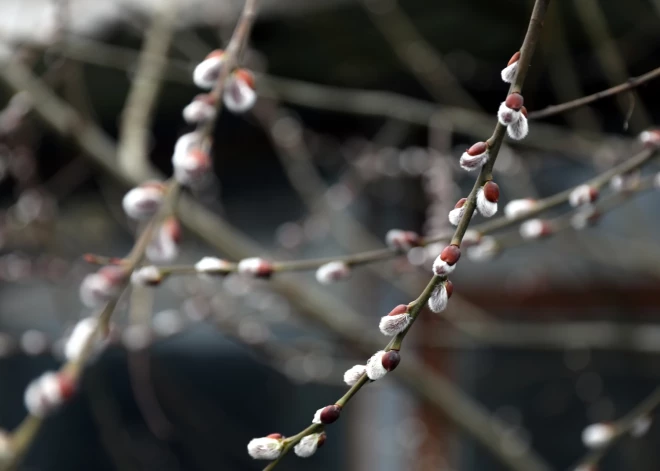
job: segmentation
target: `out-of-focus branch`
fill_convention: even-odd
[[[148,143],[152,118],[156,101],[162,87],[162,78],[165,71],[167,56],[173,34],[173,25],[177,9],[175,1],[166,0],[156,13],[144,39],[144,44],[140,54],[135,75],[123,111],[119,135],[118,156],[118,162],[126,172],[131,173],[143,174],[148,167]]]
[[[594,49],[598,60],[610,84],[623,83],[629,76],[625,62],[615,43],[610,40],[611,36],[606,19],[598,0],[573,0],[574,7]],[[633,132],[638,132],[649,126],[652,121],[644,104],[633,90],[628,97],[624,96],[617,97],[617,103],[622,113],[626,118],[625,127],[630,122]]]
[[[535,111],[529,113],[529,119],[540,119],[582,107],[607,97],[614,96],[635,88],[649,81],[660,77],[660,67],[659,67],[639,76],[630,78],[625,82],[602,91],[589,95],[567,102],[550,106],[541,110]]]
[[[447,66],[439,52],[432,47],[423,37],[417,29],[412,21],[399,6],[397,0],[362,0],[362,5],[374,24],[390,44],[400,61],[405,64],[429,93],[434,97],[435,101],[479,110],[481,108],[477,101],[463,88],[458,80]]]
[[[3,65],[0,69],[0,81],[15,91],[24,90],[33,97],[34,110],[46,124],[63,136],[72,139],[98,167],[124,184],[135,185],[148,178],[159,177],[154,173],[143,175],[126,174],[115,163],[116,148],[107,135],[92,123],[84,122],[77,113],[41,84],[23,65]],[[398,377],[424,400],[448,417],[461,428],[487,444],[492,453],[504,462],[525,460],[520,457],[511,457],[500,448],[492,427],[493,419],[479,405],[456,389],[450,382],[427,367],[413,362],[404,362],[398,366]],[[293,302],[307,318],[319,324],[354,347],[359,354],[367,356],[380,347],[380,336],[359,321],[359,315],[346,305],[315,285],[299,280],[274,279],[271,286]],[[240,259],[264,252],[248,238],[186,195],[181,195],[178,201],[177,213],[180,221],[204,241],[222,253],[228,253]],[[522,466],[518,469],[529,471],[538,468]],[[547,469],[543,466],[537,469]]]
[[[426,127],[432,118],[437,117],[433,124],[440,128],[478,138],[490,132],[490,116],[462,108],[447,106],[440,107],[430,102],[390,92],[334,87],[267,75],[259,75],[258,79],[261,96],[280,100],[301,106],[351,114],[398,120]],[[603,134],[583,133],[580,137],[557,126],[537,123],[534,127],[533,133],[520,144],[527,147],[570,155],[592,156],[597,152],[603,139]],[[62,54],[74,59],[123,70],[131,70],[137,58],[136,51],[82,38],[77,38],[63,46]],[[191,62],[169,59],[164,78],[190,85],[190,74],[193,67]],[[619,136],[608,135],[607,137],[629,145],[629,139]]]
[[[611,423],[602,425],[609,428],[613,435],[600,447],[590,452],[579,461],[574,467],[570,468],[571,471],[578,471],[593,469],[596,465],[606,454],[609,449],[633,430],[640,420],[651,420],[651,417],[660,406],[660,388],[656,388],[650,395],[625,415],[619,419]]]

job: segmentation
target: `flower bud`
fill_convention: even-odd
[[[571,206],[576,207],[580,206],[585,204],[592,203],[597,199],[599,194],[598,189],[586,184],[575,187],[569,195],[569,202]]]
[[[526,108],[523,106],[521,110],[520,115],[517,120],[510,123],[507,128],[507,133],[510,138],[516,140],[522,140],[527,136],[529,132],[529,128]]]
[[[599,219],[601,215],[596,208],[588,206],[583,207],[585,208],[579,210],[571,217],[570,222],[571,226],[576,230],[580,230],[584,229],[589,226],[594,225]]]
[[[450,245],[445,247],[439,256],[435,260],[433,264],[433,271],[436,276],[445,276],[451,273],[455,269],[455,265],[460,257],[460,249],[454,245]]]
[[[506,83],[511,83],[514,81],[517,71],[518,67],[518,63],[520,56],[520,51],[517,51],[511,58],[508,63],[507,67],[501,71],[501,76],[502,80]]]
[[[630,431],[631,436],[638,438],[643,437],[648,431],[652,425],[653,421],[651,415],[645,414],[636,418],[633,422]]]
[[[366,365],[355,365],[347,370],[344,374],[344,381],[348,386],[352,386],[357,383],[360,378],[366,373]]]
[[[193,80],[196,86],[203,89],[210,89],[214,87],[219,77],[224,60],[224,51],[219,49],[213,51],[200,63],[196,67],[193,74]]]
[[[175,217],[170,217],[165,220],[152,239],[146,249],[146,256],[150,261],[160,263],[165,263],[173,261],[178,255],[180,246],[182,239],[182,232],[181,227],[178,221]]]
[[[449,287],[453,292],[453,285],[448,280],[444,283],[441,283],[435,288],[430,297],[428,301],[428,307],[432,312],[439,313],[445,310],[447,306],[449,297]]]
[[[497,184],[491,181],[490,181],[478,190],[477,197],[477,208],[484,217],[491,217],[497,212],[499,195],[499,188]]]
[[[448,217],[449,221],[452,225],[457,226],[462,218],[465,210],[465,204],[468,198],[460,198],[456,204],[454,209],[449,212]]]
[[[151,265],[138,268],[132,273],[131,278],[131,284],[139,286],[157,286],[163,281],[164,277],[159,268],[155,266]]]
[[[582,440],[585,446],[592,449],[600,448],[607,445],[615,436],[615,430],[612,425],[605,423],[597,423],[587,426],[582,433]]]
[[[245,274],[260,278],[267,278],[271,276],[273,272],[273,267],[272,262],[256,257],[240,260],[237,267],[238,273]]]
[[[233,267],[232,263],[225,260],[214,257],[204,257],[193,266],[198,273],[203,274],[224,275],[232,271]]]
[[[507,219],[513,219],[524,216],[534,210],[537,204],[536,200],[530,199],[517,199],[511,201],[505,206],[504,210],[504,214]]]
[[[399,351],[395,350],[388,350],[381,358],[381,362],[384,369],[389,372],[394,370],[400,362],[400,355]]]
[[[320,433],[314,433],[306,436],[301,439],[299,443],[295,445],[294,450],[295,454],[300,457],[305,458],[312,456],[316,451],[318,447],[322,446],[326,439],[326,434],[322,432]]]
[[[75,384],[73,378],[66,373],[47,372],[31,382],[25,390],[24,399],[27,410],[33,416],[42,418],[48,415],[58,407],[73,396],[75,389]]]
[[[335,404],[333,404],[317,410],[315,414],[312,422],[316,424],[325,424],[325,425],[333,423],[339,419],[341,411],[341,407]]]
[[[461,167],[465,170],[470,171],[475,170],[483,166],[488,160],[489,156],[488,143],[484,142],[479,142],[474,144],[466,151],[462,155],[459,162]]]
[[[119,295],[122,286],[127,276],[126,272],[122,267],[109,265],[101,268],[95,273],[86,276],[83,280],[80,286],[80,298],[83,304],[90,308],[96,308],[106,303],[115,297]]]
[[[217,113],[217,100],[213,94],[198,94],[183,110],[183,117],[186,122],[190,124],[194,124],[203,123],[214,119]]]
[[[519,231],[522,238],[527,240],[536,239],[552,234],[552,228],[550,224],[546,221],[539,219],[531,219],[521,224]]]
[[[273,460],[278,459],[283,447],[283,438],[274,438],[269,436],[267,437],[255,438],[250,441],[247,446],[249,455],[254,459]]]
[[[483,262],[492,260],[501,251],[494,237],[490,236],[484,236],[478,244],[468,247],[467,251],[467,255],[469,259],[475,262]]]
[[[175,153],[172,161],[174,169],[174,176],[181,185],[188,186],[200,186],[207,182],[212,169],[212,161],[210,155],[206,152],[199,148],[193,148],[184,154],[179,154]]]
[[[152,181],[148,181],[129,191],[122,200],[122,204],[124,211],[130,218],[142,220],[147,219],[154,215],[158,210],[164,198],[166,190],[166,186],[162,182]]]
[[[225,87],[223,97],[224,103],[228,110],[237,113],[242,113],[252,108],[257,100],[257,95],[255,91],[255,83],[253,74],[245,69],[238,69],[228,78]]]
[[[498,113],[498,120],[502,125],[507,126],[511,125],[519,121],[522,115],[520,110],[523,107],[524,101],[523,97],[518,93],[513,93],[508,95],[505,101],[501,103]]]
[[[645,147],[653,148],[654,147],[660,146],[660,129],[652,129],[641,132],[639,136],[639,139]]]
[[[386,353],[385,351],[377,351],[367,362],[366,369],[366,373],[370,380],[374,381],[379,379],[386,375],[388,371],[383,365],[382,361],[383,357]]]
[[[393,229],[388,231],[385,238],[387,246],[392,249],[402,251],[407,251],[414,247],[420,246],[421,241],[420,237],[416,232],[410,231],[405,231],[398,229]]]
[[[610,181],[610,186],[614,191],[619,192],[630,192],[635,190],[639,187],[640,181],[640,171],[633,171],[625,174],[615,175]]]
[[[412,319],[411,317],[407,312],[409,306],[402,304],[394,308],[388,315],[381,318],[379,325],[379,329],[384,335],[393,336],[405,330]]]
[[[87,318],[80,320],[73,329],[64,346],[64,353],[67,360],[74,361],[78,359],[87,343],[91,341],[95,350],[102,346],[101,339],[101,332],[97,330],[98,322],[98,317],[87,317]]]
[[[351,269],[349,265],[342,261],[334,261],[325,264],[319,267],[316,272],[316,278],[319,283],[326,285],[349,278],[351,274]]]

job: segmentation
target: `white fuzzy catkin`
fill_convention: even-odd
[[[524,114],[520,113],[517,120],[514,120],[507,128],[507,133],[510,138],[516,140],[522,140],[528,135],[529,131],[529,126],[527,117]]]
[[[475,262],[483,262],[492,260],[499,252],[499,247],[494,237],[490,236],[483,236],[478,244],[467,248],[467,255],[469,259]]]
[[[478,190],[477,197],[477,208],[480,214],[481,214],[485,217],[491,217],[497,213],[498,207],[498,203],[487,200],[483,186]]]
[[[472,171],[480,168],[488,161],[489,157],[489,151],[487,150],[480,154],[474,155],[470,155],[467,151],[463,153],[459,161],[460,166],[467,171]]]
[[[636,438],[640,438],[646,435],[652,424],[652,418],[648,415],[642,415],[634,420],[631,427],[630,432],[631,436]]]
[[[380,331],[385,335],[390,336],[396,335],[406,329],[410,322],[411,322],[412,318],[408,313],[401,313],[403,314],[391,315],[383,316],[380,321],[379,326]]]
[[[581,185],[573,189],[569,195],[569,204],[573,207],[577,207],[582,205],[587,204],[592,202],[594,198],[592,198],[592,187],[586,184]]]
[[[296,455],[303,458],[307,458],[313,455],[316,451],[318,447],[319,440],[323,434],[319,433],[313,433],[302,438],[299,443],[295,445],[294,450]]]
[[[504,126],[509,126],[517,122],[523,114],[519,111],[513,110],[506,105],[506,102],[502,102],[498,110],[498,121]]]
[[[238,76],[234,75],[227,79],[223,96],[223,101],[227,109],[235,113],[242,113],[247,111],[253,107],[257,99],[257,93],[252,87]]]
[[[194,266],[196,272],[201,273],[207,273],[220,274],[228,272],[231,269],[232,265],[231,263],[225,260],[214,257],[202,257]]]
[[[507,219],[513,219],[524,215],[530,213],[534,209],[536,205],[536,201],[531,199],[518,199],[510,201],[505,207],[504,210],[504,214]]]
[[[216,107],[209,103],[203,100],[195,99],[184,108],[182,114],[185,121],[190,124],[204,123],[213,119],[217,115]]]
[[[448,216],[449,221],[452,225],[457,226],[462,218],[465,210],[465,206],[460,206],[462,207],[452,209],[449,213]]]
[[[611,425],[603,423],[598,423],[587,426],[582,433],[582,441],[586,447],[594,449],[600,448],[606,445],[614,438],[615,432],[614,428]]]
[[[319,283],[326,285],[349,278],[351,274],[351,269],[349,265],[342,261],[334,261],[325,264],[319,267],[316,272],[316,278]]]
[[[344,374],[343,378],[345,383],[349,386],[353,386],[366,372],[366,365],[355,365],[347,370]]]
[[[163,277],[158,267],[151,265],[148,266],[140,267],[131,274],[131,284],[138,286],[151,286],[159,284],[162,281]]]
[[[374,381],[379,379],[383,377],[387,374],[387,371],[382,364],[382,357],[386,352],[382,350],[375,353],[367,362],[366,369],[366,373],[369,378]]]
[[[501,77],[504,83],[512,83],[515,78],[517,72],[518,66],[518,60],[509,65],[501,71]]]
[[[108,278],[100,273],[94,273],[86,276],[81,283],[79,292],[81,301],[86,307],[93,308],[100,307],[118,294],[119,287]]]
[[[247,446],[248,452],[253,459],[274,460],[278,458],[283,447],[283,440],[274,438],[264,437],[252,439]]]
[[[223,56],[216,56],[218,55],[205,59],[196,66],[193,73],[193,81],[197,87],[204,89],[211,89],[216,83],[222,67],[224,60]]]
[[[445,310],[448,304],[448,294],[444,283],[442,283],[435,288],[428,301],[428,305],[430,310],[436,313],[439,313]]]
[[[97,343],[100,337],[100,333],[96,331],[98,323],[98,318],[94,317],[88,317],[81,320],[76,324],[67,340],[66,340],[64,348],[64,353],[67,360],[72,361],[76,360],[79,357],[88,341],[89,341],[93,335],[95,337],[92,342]]]
[[[441,255],[438,255],[434,261],[432,269],[434,274],[438,276],[445,276],[453,272],[457,264],[450,265],[441,259]]]
[[[164,189],[155,186],[139,186],[127,192],[122,201],[122,206],[124,211],[130,218],[140,220],[147,219],[155,214],[162,203],[164,196]]]
[[[535,239],[539,238],[546,233],[546,223],[539,219],[531,219],[521,224],[519,231],[522,238],[528,240]]]

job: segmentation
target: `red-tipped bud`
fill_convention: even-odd
[[[321,433],[318,439],[318,447],[322,447],[324,444],[327,438],[327,437],[326,433]]]
[[[223,100],[226,107],[231,111],[237,113],[245,112],[253,107],[257,99],[257,95],[255,91],[255,86],[254,77],[251,72],[244,69],[239,69],[232,74],[227,80],[223,96]]]
[[[515,52],[507,64],[507,66],[511,65],[519,60],[521,55],[520,51]]]
[[[389,316],[394,316],[402,314],[407,313],[408,309],[408,306],[404,304],[400,304],[393,309],[392,310],[388,315]]]
[[[517,93],[513,93],[508,95],[505,101],[505,105],[510,109],[516,111],[520,111],[524,104],[524,100],[521,94]]]
[[[520,111],[525,118],[529,117],[528,116],[528,112],[526,107],[524,106],[523,105]]]
[[[388,350],[382,357],[381,361],[383,368],[389,372],[395,369],[398,365],[400,361],[400,353],[396,350]]]
[[[239,273],[245,274],[260,278],[267,278],[271,276],[274,270],[272,263],[261,258],[255,257],[244,259],[238,263],[237,269]]]
[[[660,146],[660,129],[652,129],[641,132],[639,136],[639,140],[643,143],[645,147],[656,147]]]
[[[211,89],[217,82],[224,60],[224,51],[217,49],[208,54],[204,60],[199,64],[196,67],[193,74],[193,80],[196,86],[206,89]]]
[[[386,240],[386,244],[392,249],[404,251],[410,250],[411,248],[419,246],[421,242],[421,238],[416,232],[410,231],[405,231],[398,229],[393,229],[388,231],[385,238]]]
[[[278,433],[272,433],[268,435],[267,434],[266,438],[281,439],[285,438],[284,437],[282,434]]]
[[[485,142],[478,142],[474,144],[466,151],[468,155],[472,156],[476,156],[485,153],[488,149],[488,144]]]
[[[194,147],[185,152],[181,152],[175,151],[172,161],[174,168],[174,175],[178,182],[183,185],[194,186],[198,186],[206,182],[209,174],[212,168],[212,161],[210,155],[202,149]]]
[[[485,184],[483,188],[484,192],[484,196],[486,200],[494,203],[497,203],[499,199],[499,186],[495,183],[490,181]]]
[[[337,405],[330,405],[320,410],[319,419],[321,424],[329,424],[333,423],[339,419],[341,411],[341,407]]]
[[[455,205],[455,209],[462,208],[465,204],[467,200],[467,198],[460,198]]]
[[[599,194],[598,189],[592,186],[584,184],[577,187],[570,193],[569,198],[569,202],[571,206],[575,207],[594,202],[598,198]]]
[[[447,297],[450,298],[451,298],[453,291],[453,284],[450,280],[446,280],[445,283],[445,288],[447,293]]]
[[[185,107],[183,111],[183,116],[187,123],[193,124],[202,123],[214,119],[217,113],[217,100],[214,94],[200,94],[194,97],[192,102]]]
[[[440,259],[445,262],[449,265],[454,265],[460,258],[461,253],[459,248],[455,245],[449,245],[443,249],[440,255]]]
[[[173,261],[178,255],[180,246],[182,239],[182,230],[178,220],[174,217],[169,217],[163,223],[147,247],[146,254],[147,258],[153,262],[167,263]]]

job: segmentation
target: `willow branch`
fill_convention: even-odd
[[[592,469],[606,454],[609,449],[619,441],[630,433],[635,426],[638,420],[651,416],[660,406],[660,387],[654,390],[650,395],[620,419],[608,424],[612,429],[613,435],[603,446],[588,453],[574,466],[570,468],[571,471]]]
[[[531,119],[541,119],[576,109],[590,104],[602,99],[616,95],[638,87],[650,81],[660,77],[660,66],[642,75],[628,79],[626,82],[620,84],[593,94],[582,97],[574,100],[559,104],[550,106],[540,110],[530,112],[528,118]]]
[[[165,71],[166,59],[173,33],[173,24],[177,9],[173,0],[166,0],[161,7],[155,14],[151,25],[145,36],[144,45],[140,53],[135,76],[128,95],[123,112],[119,134],[118,163],[128,172],[143,173],[148,166],[148,150],[149,130],[156,101],[162,87],[162,78]]]
[[[481,170],[473,188],[464,205],[464,213],[451,240],[451,244],[459,247],[476,208],[477,191],[492,178],[491,173],[506,132],[506,127],[498,122],[492,135],[488,140],[490,158]],[[530,21],[528,30],[522,45],[517,75],[509,90],[509,94],[521,91],[542,26],[544,17],[550,0],[536,0]],[[411,319],[406,329],[394,337],[383,350],[400,350],[403,339],[410,330],[434,291],[440,284],[446,280],[446,276],[434,275],[418,298],[411,302],[408,306],[408,313]],[[320,424],[313,424],[302,432],[290,438],[285,440],[285,444],[278,459],[266,467],[263,471],[271,471],[304,436],[321,430],[324,426]],[[513,470],[529,471],[546,469],[546,465],[530,455],[524,455],[520,457],[506,460],[506,464]],[[343,408],[350,400],[369,380],[366,372],[335,404]],[[498,446],[489,440],[485,440],[481,442],[491,449]],[[476,438],[483,438],[483,435],[476,434]]]

